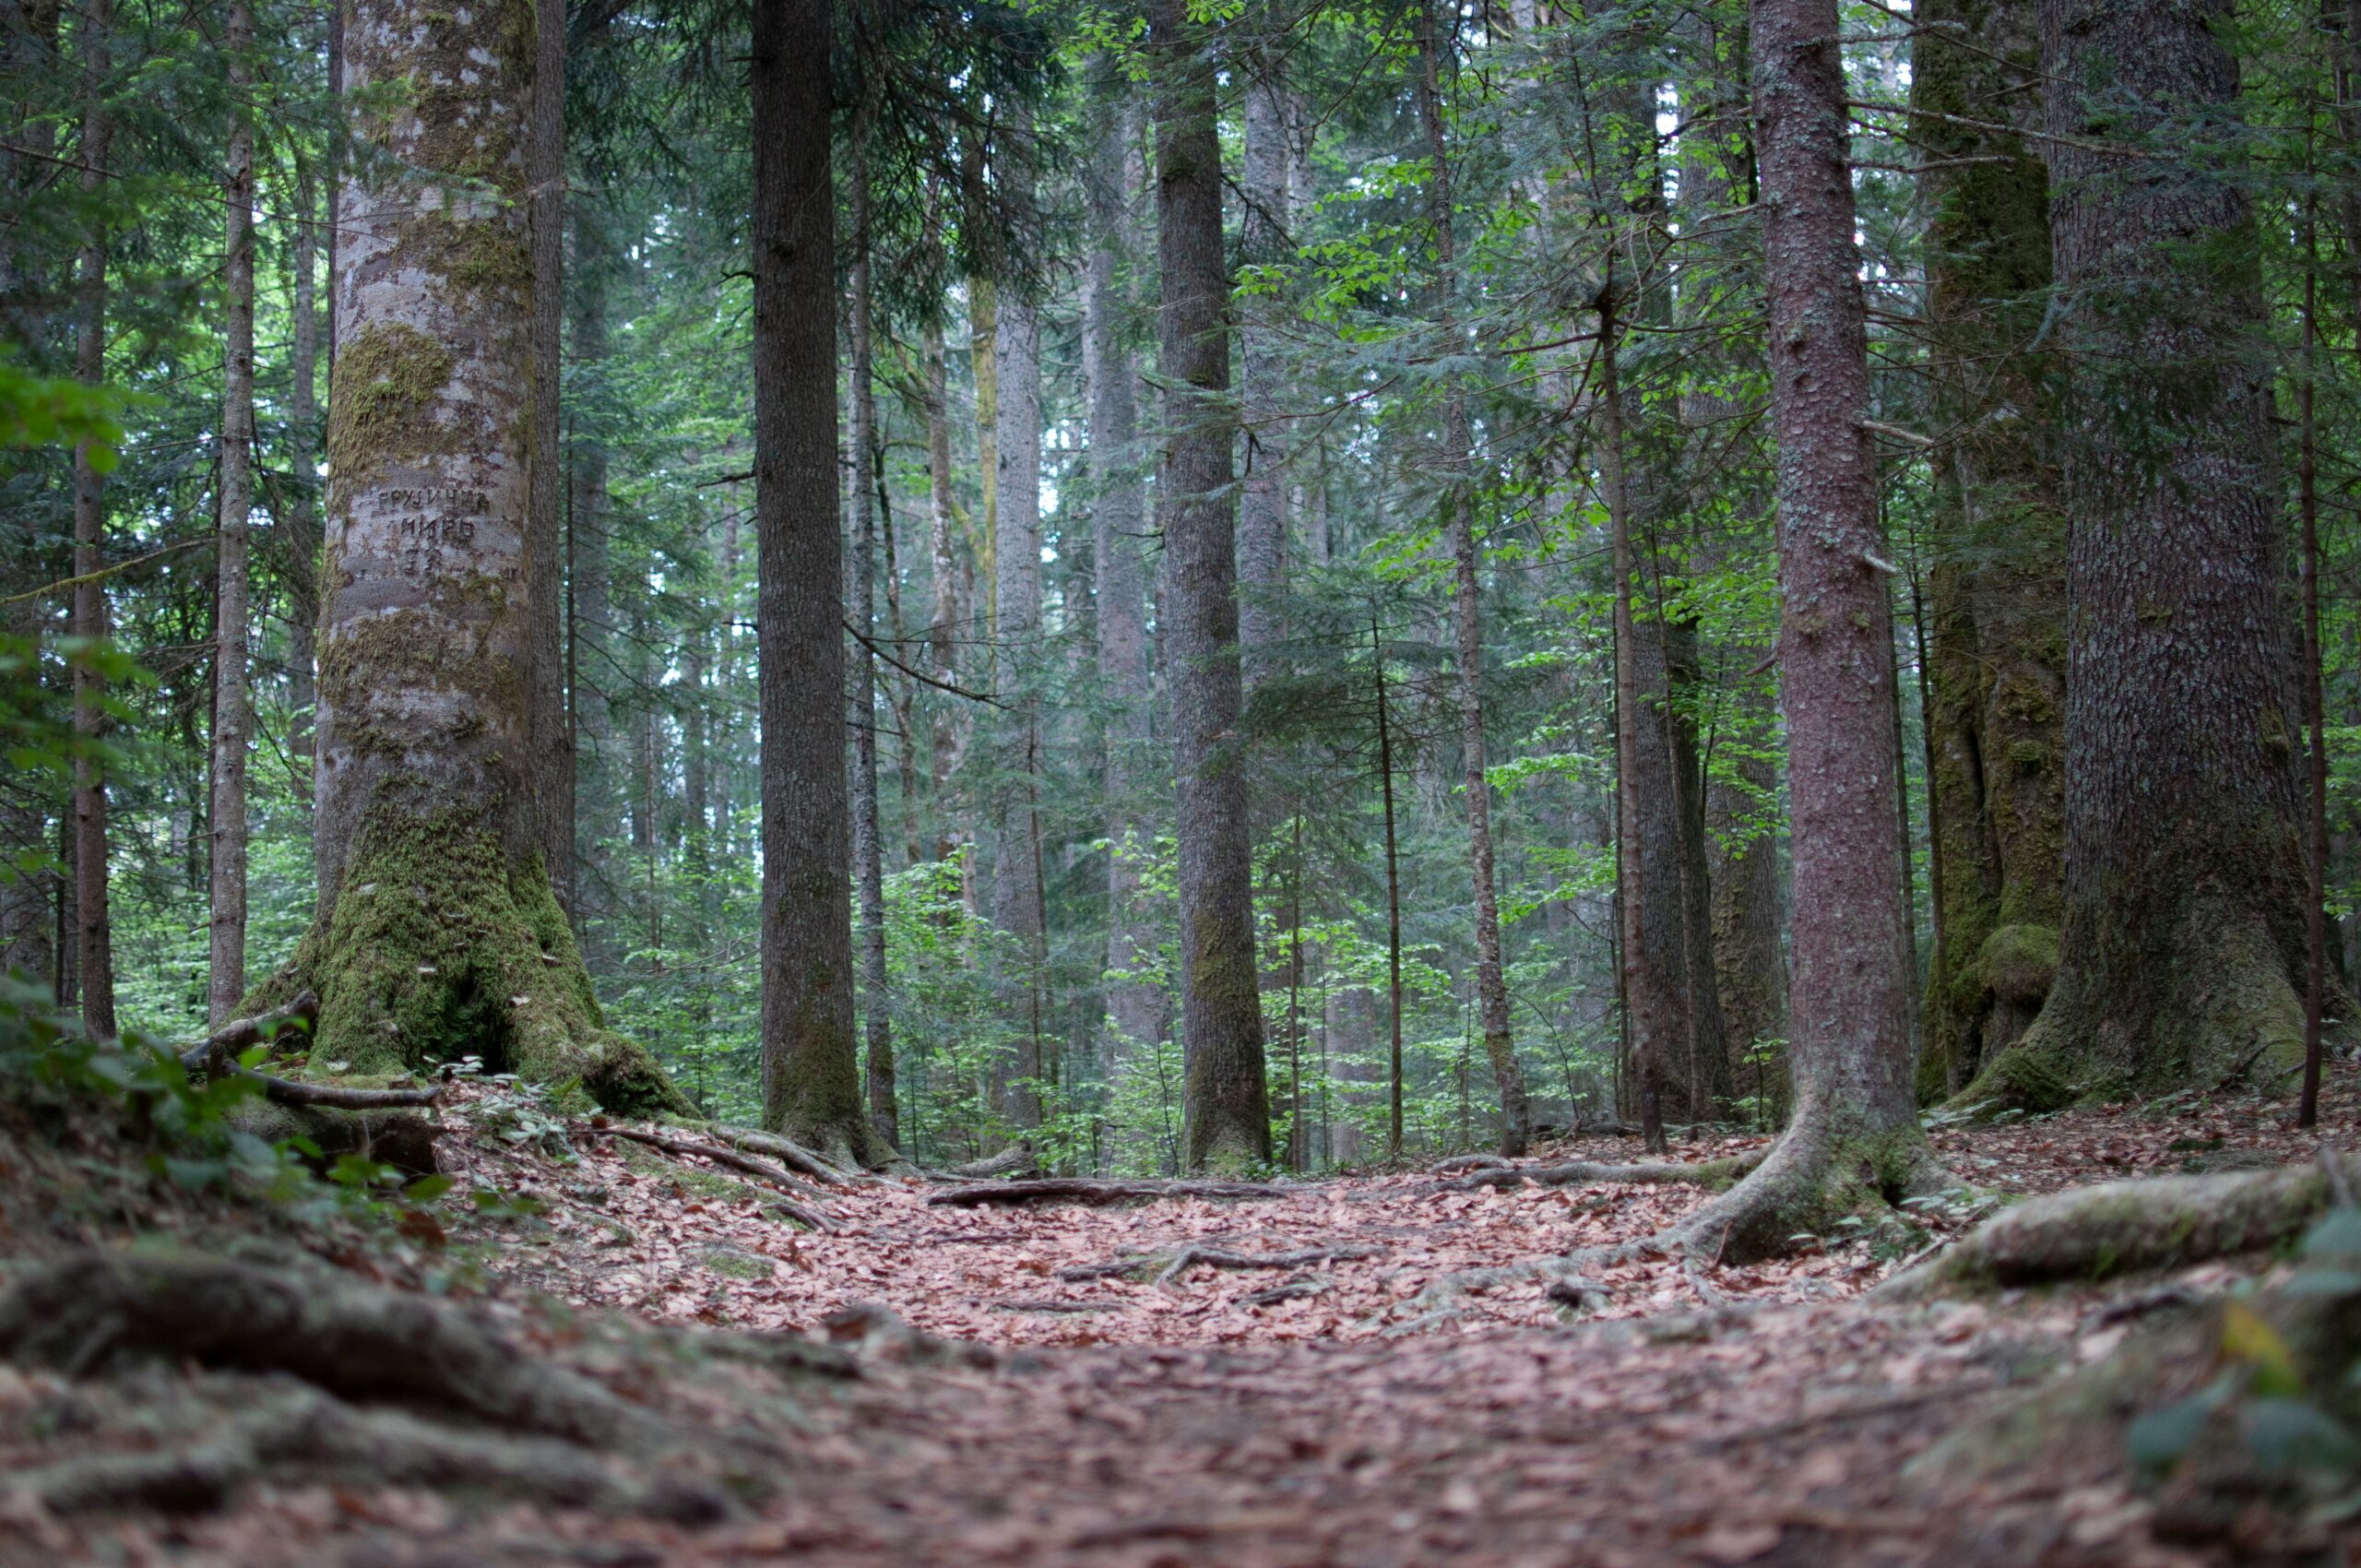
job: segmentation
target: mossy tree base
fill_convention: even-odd
[[[381,802],[368,814],[325,922],[314,924],[291,964],[246,1002],[257,1012],[309,985],[322,998],[313,1056],[357,1073],[421,1070],[437,1062],[480,1056],[486,1072],[511,1072],[538,1083],[577,1085],[606,1109],[625,1115],[696,1114],[695,1109],[641,1046],[607,1029],[577,945],[537,859],[515,866],[479,814],[452,809],[420,818]]]
[[[1953,1108],[2046,1111],[2130,1092],[2163,1093],[2189,1087],[2211,1090],[2250,1072],[2266,1075],[2300,1065],[2304,1053],[2303,980],[2259,916],[2226,909],[2215,899],[2193,899],[2172,952],[2114,967],[2111,972],[2146,976],[2155,986],[2149,994],[2129,994],[2087,961],[2078,971],[2070,959],[2053,994],[2022,1040],[1995,1057],[1950,1101]],[[2332,974],[2324,1010],[2331,1020],[2351,1017],[2353,999]]]

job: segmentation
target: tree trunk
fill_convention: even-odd
[[[1143,184],[1136,110],[1126,84],[1103,55],[1092,62],[1093,132],[1088,196],[1091,228],[1084,306],[1084,374],[1089,399],[1089,469],[1094,498],[1097,666],[1109,708],[1104,737],[1109,877],[1108,1009],[1123,1049],[1153,1048],[1169,1028],[1169,1001],[1161,988],[1139,978],[1150,970],[1156,959],[1156,935],[1140,910],[1141,861],[1152,848],[1153,830],[1145,798],[1157,767],[1152,758],[1154,700],[1146,617],[1145,505],[1137,449],[1135,374],[1125,341],[1126,321],[1134,304],[1129,288],[1118,279],[1119,263],[1135,248],[1131,200]]]
[[[614,872],[610,844],[621,832],[623,807],[618,787],[612,695],[619,669],[612,647],[611,517],[606,448],[598,437],[584,435],[577,426],[564,444],[566,492],[564,534],[571,593],[570,699],[575,769],[575,902],[567,909],[587,952],[602,956],[613,939],[606,925],[614,903]],[[596,378],[610,352],[608,316],[614,260],[598,220],[586,205],[573,205],[574,265],[570,276],[571,353],[582,374]]]
[[[1274,664],[1274,645],[1285,636],[1277,600],[1283,585],[1287,528],[1287,476],[1278,438],[1276,391],[1280,376],[1275,336],[1252,318],[1275,307],[1275,300],[1261,296],[1243,307],[1238,333],[1246,469],[1240,489],[1238,542],[1240,582],[1240,636],[1243,688],[1250,699]],[[1272,265],[1284,259],[1288,212],[1288,149],[1280,53],[1268,51],[1247,62],[1240,255],[1246,265]]]
[[[86,752],[74,761],[76,964],[83,1027],[93,1039],[111,1039],[116,1032],[112,960],[106,786],[100,764]],[[76,636],[94,643],[109,635],[105,583],[95,576],[104,566],[104,481],[86,441],[75,449],[73,501],[74,588],[71,625]],[[111,70],[113,0],[90,0],[85,29],[86,107],[79,150],[81,190],[92,199],[103,188],[113,125],[105,101]],[[103,217],[94,217],[77,259],[75,374],[85,386],[98,386],[105,380],[105,333],[109,236]],[[77,663],[73,676],[75,730],[86,748],[104,732],[99,674],[86,663]]]
[[[1866,432],[1869,378],[1835,0],[1756,0],[1751,16],[1754,100],[1762,170],[1781,545],[1781,662],[1789,746],[1795,895],[1792,1047],[1797,1105],[1787,1131],[1758,1170],[1660,1239],[1732,1260],[1757,1257],[1786,1248],[1797,1231],[1821,1232],[1845,1213],[1935,1189],[1946,1179],[1928,1150],[1911,1088],[1902,890],[1885,562],[1877,528],[1875,468]]]
[[[899,1135],[888,983],[876,745],[877,685],[874,659],[866,647],[851,649],[854,745],[852,838],[859,889],[866,1062],[865,1086],[872,1134],[881,1147],[894,1146]],[[852,623],[865,636],[875,637],[875,523],[884,483],[885,450],[878,421],[873,382],[873,312],[866,124],[856,126],[848,183],[852,222],[850,349],[853,416],[853,503]]]
[[[1531,1119],[1522,1070],[1514,1051],[1501,950],[1486,762],[1480,588],[1473,501],[1469,495],[1471,439],[1463,390],[1454,379],[1444,390],[1445,529],[1454,562],[1454,626],[1463,760],[1474,897],[1477,998],[1486,1051],[1501,1106],[1501,1150],[1507,1157],[1522,1157],[1530,1137]],[[1435,6],[1430,2],[1420,14],[1418,97],[1432,165],[1427,190],[1437,250],[1435,296],[1439,324],[1455,337],[1455,265],[1449,157],[1443,125]]]
[[[1400,880],[1398,867],[1391,716],[1387,695],[1384,645],[1376,622],[1372,622],[1372,661],[1376,685],[1378,743],[1384,862],[1386,874],[1389,1051],[1388,1064],[1389,1107],[1388,1158],[1399,1158],[1404,1146],[1405,1090]]]
[[[1662,626],[1643,641],[1635,620],[1631,530],[1632,488],[1628,472],[1625,417],[1628,403],[1618,378],[1618,329],[1611,296],[1601,313],[1596,411],[1601,432],[1598,458],[1610,529],[1616,586],[1614,610],[1619,977],[1644,1143],[1652,1152],[1665,1149],[1664,1117],[1687,1107],[1685,1063],[1691,1042],[1686,993],[1686,948],[1663,711],[1649,700],[1663,674]]]
[[[831,1155],[871,1164],[884,1157],[869,1127],[855,1043],[849,828],[844,761],[842,555],[837,501],[834,241],[827,52],[814,43],[831,35],[828,0],[756,0],[753,43],[755,421],[763,756],[763,1078],[765,1125]]]
[[[1038,1127],[1042,1116],[1045,922],[1038,859],[1040,743],[1038,645],[1042,604],[1040,495],[1040,330],[1037,305],[1013,290],[999,301],[996,351],[997,540],[994,548],[996,687],[1008,694],[1014,711],[1002,716],[1003,753],[993,783],[991,918],[1020,949],[1003,1000],[1020,1044],[1009,1104],[1018,1127]]]
[[[1185,1164],[1192,1170],[1269,1162],[1271,1141],[1254,936],[1246,783],[1238,732],[1242,696],[1239,662],[1232,457],[1237,418],[1229,402],[1228,292],[1222,233],[1222,182],[1214,61],[1190,26],[1183,0],[1157,0],[1151,10],[1151,45],[1157,79],[1157,190],[1162,358],[1169,437],[1158,485],[1158,510],[1169,576],[1169,626],[1177,791],[1187,1115]]]
[[[2024,347],[2039,336],[2051,273],[2047,172],[2029,141],[2042,119],[2038,0],[1935,0],[1914,43],[1912,101],[1930,114],[1914,129],[1933,165],[1920,179],[1933,216],[1926,251],[1940,428],[1960,434],[1938,452],[1927,672],[1932,867],[1940,905],[1926,997],[1918,1087],[1922,1099],[1952,1094],[2025,1031],[2053,979],[2062,896],[2066,593],[2065,526],[2051,447],[2056,428],[2046,355]]]
[[[562,526],[565,480],[561,446],[561,363],[564,318],[564,94],[566,20],[564,0],[532,0],[535,88],[527,150],[528,230],[533,286],[527,572],[543,588],[530,599],[531,766],[540,849],[552,894],[571,920],[580,916],[574,862],[577,777],[565,675],[564,545]]]
[[[254,137],[246,104],[252,84],[253,17],[250,0],[230,0],[224,30],[231,102],[224,204],[226,319],[216,571],[216,622],[210,778],[208,1022],[214,1028],[230,1021],[244,994],[248,841],[246,788],[254,720],[249,666],[250,529],[255,446],[254,350]]]
[[[314,660],[320,598],[319,556],[321,538],[316,480],[320,436],[316,392],[319,349],[319,312],[313,267],[320,231],[316,217],[319,196],[308,164],[299,163],[295,198],[298,214],[291,232],[292,316],[291,334],[288,460],[291,481],[280,554],[288,580],[288,671],[291,717],[289,753],[306,772],[313,754],[316,695]]]
[[[2260,1053],[2283,1067],[2302,1061],[2308,880],[2300,847],[2299,695],[2257,233],[2245,189],[2232,180],[2189,181],[2185,159],[2235,166],[2236,154],[2202,145],[2236,110],[2237,65],[2213,29],[2229,7],[2130,0],[2097,11],[2044,6],[2042,73],[2054,85],[2047,117],[2054,270],[2070,373],[2069,407],[2091,411],[2065,448],[2070,624],[2066,717],[2065,876],[2056,981],[2039,1016],[2019,1045],[1991,1060],[1963,1096],[2046,1107],[2095,1093],[2219,1083]],[[2107,82],[2104,107],[2075,84]],[[2168,165],[2129,145],[2170,147]],[[2341,985],[2328,1011],[2351,1017]],[[2136,428],[2107,411],[2138,409]]]
[[[921,346],[928,437],[931,505],[931,550],[935,607],[930,627],[931,673],[944,683],[957,683],[963,661],[961,641],[973,639],[963,591],[963,576],[956,544],[953,464],[949,426],[945,343],[940,316],[928,319]],[[929,781],[936,821],[935,858],[947,860],[957,850],[958,837],[946,807],[950,779],[959,762],[962,718],[955,709],[939,708],[932,716]]]
[[[338,203],[337,368],[330,410],[331,488],[322,638],[317,783],[318,914],[293,963],[241,1009],[256,1012],[308,985],[321,995],[317,1049],[365,1071],[470,1055],[545,1082],[577,1080],[605,1105],[631,1112],[690,1108],[642,1049],[607,1031],[576,946],[542,868],[532,806],[531,598],[560,588],[539,572],[528,544],[533,269],[523,209],[534,60],[527,0],[511,0],[429,25],[420,0],[348,0],[343,33],[345,81],[360,94],[401,83],[421,107],[417,115],[356,117],[354,134],[374,145],[351,160]]]

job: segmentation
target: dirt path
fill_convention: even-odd
[[[170,1523],[41,1520],[0,1505],[0,1562],[347,1563],[385,1568],[497,1563],[967,1565],[1645,1568],[1657,1564],[2191,1564],[2238,1560],[2227,1547],[2165,1544],[2114,1451],[2033,1471],[1975,1474],[1937,1445],[2051,1379],[2109,1352],[2137,1323],[2122,1300],[2090,1291],[1895,1311],[1857,1299],[1896,1265],[1900,1239],[1845,1241],[1782,1265],[1746,1271],[1651,1261],[1611,1272],[1595,1313],[1572,1323],[1534,1288],[1485,1294],[1443,1332],[1387,1338],[1400,1305],[1439,1273],[1645,1233],[1698,1198],[1668,1186],[1456,1192],[1433,1174],[1338,1181],[1254,1202],[965,1209],[930,1204],[925,1184],[837,1186],[817,1198],[836,1229],[812,1235],[776,1218],[758,1182],[609,1138],[583,1139],[573,1161],[491,1137],[454,1139],[458,1174],[538,1198],[541,1215],[470,1220],[444,1256],[478,1256],[483,1290],[528,1344],[558,1348],[583,1340],[565,1312],[589,1306],[651,1320],[834,1336],[860,1352],[864,1376],[795,1384],[753,1437],[796,1457],[755,1515],[699,1528],[392,1490],[257,1489],[228,1511]],[[1953,1165],[1988,1184],[2043,1189],[2143,1170],[2302,1158],[2309,1149],[2272,1101],[2224,1099],[1938,1136]],[[626,1354],[598,1363],[626,1396],[737,1421],[694,1376],[658,1383]],[[1271,1270],[1201,1266],[1158,1280],[1189,1241],[1251,1257],[1330,1247],[1349,1253]],[[2215,1265],[2177,1282],[2196,1294],[2229,1289],[2238,1272]],[[1143,1277],[1067,1271],[1149,1255]],[[2340,1073],[2331,1108],[2349,1123],[2355,1085]],[[0,1384],[0,1408],[58,1391]],[[1631,1151],[1591,1142],[1581,1157],[1613,1159]],[[717,1363],[712,1377],[761,1380]]]

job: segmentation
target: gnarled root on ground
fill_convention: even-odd
[[[220,1506],[253,1479],[414,1486],[694,1524],[726,1516],[787,1468],[793,1454],[753,1415],[764,1384],[735,1369],[718,1384],[741,1403],[726,1429],[624,1400],[595,1378],[498,1331],[465,1307],[304,1266],[260,1266],[203,1254],[134,1256],[85,1253],[24,1275],[0,1301],[0,1356],[32,1369],[88,1411],[70,1455],[12,1475],[6,1486],[53,1514],[130,1509],[184,1511]],[[685,1376],[703,1355],[765,1367],[785,1378],[847,1375],[844,1353],[809,1342],[774,1347],[758,1336],[706,1336],[694,1351],[650,1341],[641,1354],[678,1354]]]
[[[1928,1146],[1916,1123],[1885,1131],[1836,1133],[1822,1117],[1800,1115],[1786,1135],[1764,1152],[1689,1169],[1751,1163],[1747,1174],[1672,1227],[1626,1242],[1439,1277],[1402,1306],[1417,1314],[1387,1329],[1392,1336],[1414,1333],[1454,1320],[1464,1296],[1512,1285],[1544,1280],[1557,1300],[1568,1300],[1557,1288],[1567,1284],[1574,1304],[1585,1304],[1601,1289],[1587,1277],[1596,1269],[1647,1257],[1677,1256],[1709,1265],[1758,1261],[1787,1251],[1797,1234],[1823,1234],[1841,1218],[1954,1185]],[[1486,1172],[1477,1184],[1505,1173]]]
[[[1192,1242],[1058,1270],[1058,1278],[1070,1283],[1126,1276],[1147,1280],[1159,1286],[1173,1282],[1195,1265],[1235,1270],[1294,1268],[1323,1262],[1368,1258],[1382,1255],[1386,1249],[1371,1244],[1339,1242],[1278,1252],[1255,1253]]]
[[[1723,1189],[1757,1169],[1768,1156],[1768,1148],[1736,1156],[1694,1163],[1672,1161],[1628,1164],[1572,1162],[1550,1166],[1490,1166],[1445,1183],[1453,1191],[1516,1187],[1528,1182],[1546,1186],[1593,1184],[1681,1184]]]
[[[1991,1218],[1940,1255],[1881,1286],[1880,1298],[1907,1301],[1957,1290],[2076,1280],[2095,1281],[2144,1269],[2173,1267],[2275,1245],[2302,1232],[2330,1204],[2334,1185],[2324,1164],[2202,1176],[2172,1176],[2129,1181],[2040,1196]]]

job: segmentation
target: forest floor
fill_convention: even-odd
[[[1579,1318],[1526,1285],[1469,1296],[1455,1322],[1400,1336],[1411,1298],[1438,1275],[1647,1235],[1702,1198],[1666,1185],[1454,1190],[1448,1176],[1416,1171],[1308,1182],[1276,1199],[957,1207],[920,1181],[831,1187],[814,1198],[833,1229],[786,1224],[769,1189],[710,1164],[575,1127],[571,1153],[472,1086],[452,1111],[445,1164],[462,1182],[531,1199],[345,1265],[470,1301],[528,1350],[575,1357],[624,1396],[723,1427],[758,1385],[779,1464],[766,1500],[702,1526],[587,1509],[457,1502],[446,1489],[296,1485],[247,1487],[230,1507],[176,1517],[52,1515],[6,1482],[107,1423],[54,1375],[0,1370],[0,1565],[65,1561],[444,1568],[516,1562],[1304,1568],[1650,1568],[1656,1564],[2184,1564],[2269,1561],[2361,1563],[2361,1545],[2315,1535],[2297,1544],[2261,1524],[2191,1539],[2128,1471],[2118,1441],[2015,1465],[1995,1414],[2109,1352],[2148,1317],[2279,1265],[2264,1258],[2098,1289],[2023,1292],[1904,1309],[1861,1298],[1883,1277],[1975,1217],[1966,1198],[1926,1213],[1927,1231],[1831,1238],[1785,1263],[1741,1268],[1653,1259],[1599,1272],[1604,1296]],[[1954,1172],[1995,1194],[2312,1158],[2287,1098],[2240,1091],[1933,1134]],[[676,1379],[649,1371],[655,1336],[719,1348],[809,1339],[853,1352],[783,1376],[730,1349]],[[2325,1125],[2361,1120],[2361,1073],[2331,1073]],[[1629,1141],[1588,1137],[1533,1160],[1634,1158]],[[0,1281],[42,1249],[0,1230]],[[1752,1140],[1712,1138],[1675,1149],[1687,1159],[1734,1153]],[[1287,1267],[1238,1266],[1239,1261],[1321,1253]],[[1132,1275],[1092,1266],[1145,1258]],[[1227,1254],[1190,1263],[1187,1244]]]

